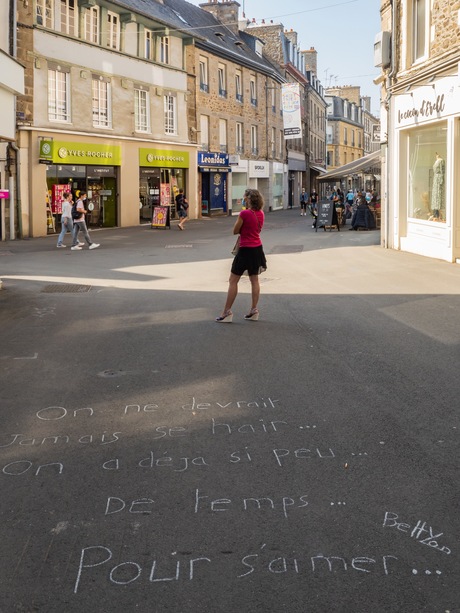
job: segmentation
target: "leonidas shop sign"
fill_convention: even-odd
[[[95,164],[99,166],[104,165],[116,166],[121,165],[121,147],[116,145],[111,145],[62,141],[58,141],[47,139],[40,140],[39,159],[40,163],[57,164],[63,164],[88,165]]]
[[[416,125],[437,119],[445,118],[451,115],[459,113],[460,103],[460,90],[457,77],[452,78],[448,77],[432,84],[415,88],[410,92],[396,97],[395,108],[395,118],[397,127],[411,126]]]
[[[165,149],[161,149],[139,148],[139,163],[140,167],[180,168],[189,168],[189,152]]]

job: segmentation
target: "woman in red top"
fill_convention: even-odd
[[[241,211],[233,229],[233,234],[240,235],[240,243],[238,251],[233,261],[232,265],[226,302],[221,316],[215,319],[218,323],[232,323],[233,315],[231,309],[238,292],[238,283],[242,275],[247,271],[251,284],[251,291],[252,303],[250,311],[243,319],[257,321],[259,317],[259,312],[257,307],[260,293],[259,274],[267,270],[267,264],[260,237],[260,233],[264,223],[264,216],[263,209],[264,201],[259,191],[254,189],[246,189],[244,196],[246,210]]]

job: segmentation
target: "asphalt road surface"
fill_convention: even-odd
[[[245,613],[262,612],[317,613],[460,612],[459,515],[459,410],[460,268],[456,265],[380,248],[378,232],[315,232],[296,209],[267,214],[263,237],[269,268],[261,278],[260,321],[242,320],[250,305],[248,279],[241,280],[233,324],[216,324],[224,302],[231,259],[233,218],[189,221],[184,232],[146,227],[92,231],[98,250],[57,250],[56,237],[0,243],[1,402],[0,407],[0,612],[5,613]]]

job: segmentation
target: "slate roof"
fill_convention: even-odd
[[[159,22],[164,25],[174,29],[185,31],[186,26],[174,12],[167,6],[162,3],[155,0],[110,0],[111,3],[120,7],[154,20]]]
[[[280,72],[267,58],[261,57],[255,52],[255,37],[245,32],[240,31],[237,35],[229,28],[216,19],[212,14],[184,0],[166,0],[162,3],[152,0],[111,0],[114,4],[145,16],[161,23],[170,28],[178,31],[183,35],[194,37],[196,46],[209,52],[263,73],[280,82],[285,80]]]

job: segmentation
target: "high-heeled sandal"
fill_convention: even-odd
[[[216,318],[215,321],[221,323],[231,323],[233,319],[233,314],[231,310],[227,310],[229,311],[225,311],[223,315],[219,317]]]
[[[252,308],[249,314],[245,315],[244,319],[247,320],[254,321],[258,321],[259,317],[259,312],[257,308]]]

